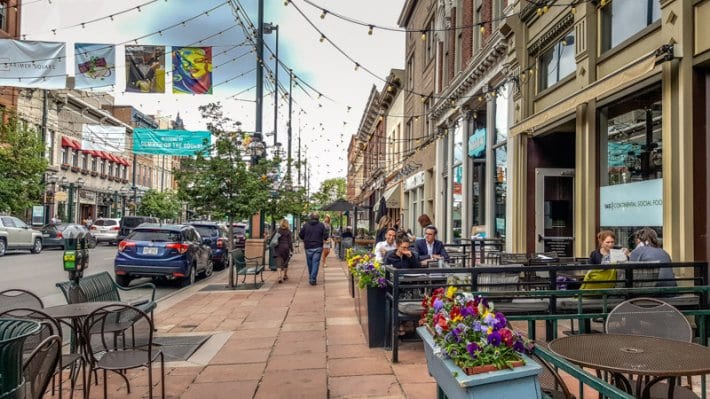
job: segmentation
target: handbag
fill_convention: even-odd
[[[580,288],[581,290],[596,289],[616,288],[617,273],[616,269],[592,269],[587,272],[584,278],[583,283]]]
[[[278,243],[281,235],[280,234],[277,230],[272,237],[269,245],[272,248],[274,248],[278,246]]]

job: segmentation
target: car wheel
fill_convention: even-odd
[[[204,271],[202,273],[205,278],[210,277],[213,273],[214,269],[214,265],[212,261],[213,260],[209,260]]]
[[[117,275],[115,276],[116,282],[117,284],[122,287],[128,287],[130,283],[131,279],[130,276],[126,275]]]
[[[0,256],[4,256],[6,251],[6,243],[4,239],[0,239]]]
[[[182,287],[187,287],[191,285],[195,282],[196,274],[196,266],[194,265],[190,268],[190,272],[189,275],[183,278],[181,282]]]
[[[42,245],[42,241],[40,238],[36,238],[33,244],[31,251],[34,254],[39,254],[42,250],[43,246]]]

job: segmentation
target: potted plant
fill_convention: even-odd
[[[383,347],[386,342],[386,297],[384,288],[386,285],[383,267],[370,253],[349,250],[346,257],[353,283],[358,289],[354,289],[356,301],[355,306],[359,321],[368,341],[369,347]]]
[[[533,345],[517,332],[510,328],[504,315],[495,311],[494,305],[485,298],[459,293],[454,286],[446,289],[439,288],[423,300],[424,311],[422,320],[417,332],[423,339],[428,369],[446,395],[450,397],[494,397],[504,391],[510,397],[541,398],[539,382],[537,376],[541,371],[541,367],[525,355],[533,349]]]

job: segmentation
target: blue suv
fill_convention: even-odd
[[[194,283],[197,273],[201,273],[206,277],[213,273],[212,253],[208,240],[204,240],[192,225],[148,224],[144,223],[134,229],[118,246],[118,250],[114,263],[114,267],[116,282],[123,287],[127,287],[133,278],[144,277],[163,278],[170,280],[179,280],[184,287]]]
[[[209,221],[195,221],[188,224],[195,227],[205,242],[209,240],[209,244],[212,249],[212,259],[213,263],[217,269],[222,269],[226,267],[228,263],[228,231],[225,225],[217,222]]]

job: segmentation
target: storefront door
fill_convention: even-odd
[[[536,229],[536,249],[537,253],[548,252],[556,252],[559,257],[573,257],[573,238],[574,173],[574,169],[550,168],[537,168],[535,181],[536,187],[535,193],[536,209],[535,213]]]

